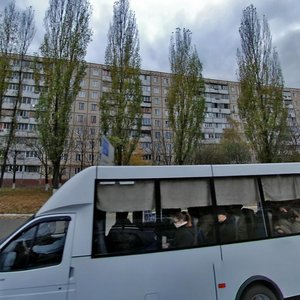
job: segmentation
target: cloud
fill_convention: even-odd
[[[178,27],[190,29],[193,33],[192,40],[197,48],[199,56],[203,64],[203,75],[207,78],[230,80],[237,80],[236,72],[237,68],[236,59],[236,51],[240,46],[239,28],[243,9],[252,3],[257,9],[258,15],[267,17],[273,39],[273,45],[278,51],[285,80],[287,86],[300,87],[300,82],[298,72],[300,65],[299,53],[300,39],[299,33],[300,27],[300,9],[299,0],[286,0],[282,1],[274,0],[254,0],[250,2],[237,0],[203,0],[199,1],[191,0],[153,0],[149,1],[135,0],[130,0],[130,7],[135,12],[140,41],[140,53],[142,60],[142,69],[169,72],[169,44],[171,35]],[[90,0],[93,7],[91,21],[93,32],[93,40],[89,46],[86,58],[88,62],[104,63],[104,55],[107,42],[107,32],[112,18],[114,1],[102,0]],[[31,47],[31,53],[36,52],[42,41],[44,33],[43,20],[49,1],[41,0],[16,0],[17,6],[23,9],[31,4],[35,11],[35,15],[37,31],[34,42]],[[2,10],[11,0],[1,0]]]

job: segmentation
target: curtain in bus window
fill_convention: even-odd
[[[300,197],[300,176],[267,176],[262,178],[262,184],[264,192],[265,200],[274,201],[288,200],[299,199]]]
[[[257,185],[254,178],[248,178],[242,177],[244,178],[221,178],[215,179],[215,185],[216,197],[218,205],[228,205],[241,204],[245,205],[256,204],[258,199]]]
[[[184,180],[168,180],[160,182],[161,200],[162,208],[185,208],[189,207],[206,206],[211,205],[211,198],[210,193],[209,184],[208,180],[190,179]]]
[[[97,189],[97,208],[103,211],[110,212],[118,212],[139,211],[152,210],[154,207],[154,181],[123,181],[117,182],[99,182]]]

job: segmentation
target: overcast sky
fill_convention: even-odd
[[[274,45],[277,49],[279,56],[286,86],[300,88],[300,0],[254,0],[250,1],[244,0],[130,0],[130,7],[135,12],[137,25],[139,30],[140,48],[140,53],[142,60],[142,69],[156,71],[169,72],[168,50],[171,33],[178,27],[190,29],[193,33],[192,42],[196,45],[199,57],[203,64],[203,76],[207,78],[237,81],[237,74],[236,51],[240,44],[239,28],[243,9],[252,3],[257,9],[259,16],[266,15],[268,19]],[[110,21],[111,23],[114,0],[90,0],[93,10],[92,20],[93,40],[89,46],[86,61],[104,64],[104,54],[107,42],[107,34]],[[37,30],[34,43],[31,47],[32,51],[37,51],[44,35],[43,20],[48,4],[48,0],[15,0],[20,9],[30,5],[35,9],[35,20]],[[10,0],[1,0],[0,7],[2,11]]]

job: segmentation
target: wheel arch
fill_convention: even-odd
[[[272,290],[280,300],[282,300],[284,299],[281,291],[277,284],[275,282],[268,278],[263,276],[253,276],[249,278],[248,278],[240,287],[236,295],[235,300],[240,300],[244,292],[249,288],[255,285],[259,285],[257,284],[263,285],[268,288]]]

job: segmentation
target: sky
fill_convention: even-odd
[[[140,51],[142,62],[141,68],[145,70],[170,72],[169,59],[169,47],[171,34],[179,27],[188,29],[192,31],[192,43],[196,46],[199,57],[203,65],[202,73],[205,78],[237,81],[237,64],[236,53],[240,45],[239,30],[243,9],[252,4],[256,7],[259,17],[266,16],[269,24],[274,46],[278,53],[286,87],[300,88],[300,0],[294,0],[160,0],[129,0],[131,10],[135,13],[137,26],[139,31]],[[88,46],[86,59],[89,62],[104,64],[104,55],[107,42],[107,33],[112,17],[114,0],[90,0],[92,7],[91,27],[93,31],[93,40]],[[30,49],[31,52],[37,52],[44,34],[43,20],[49,4],[48,0],[15,0],[18,7],[22,9],[31,5],[35,11],[36,35]],[[0,8],[1,12],[11,0],[1,0]]]

